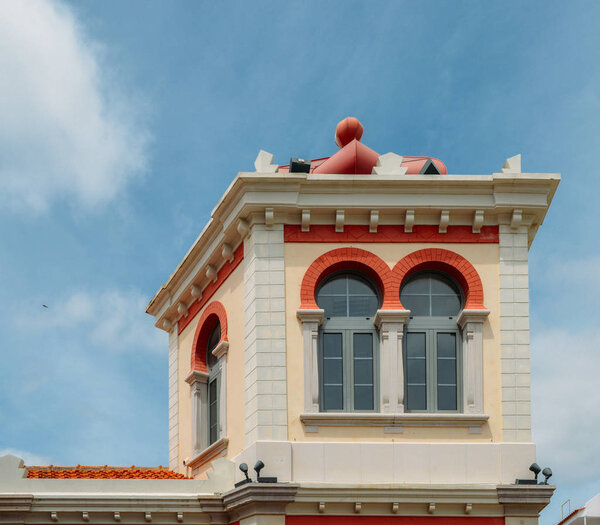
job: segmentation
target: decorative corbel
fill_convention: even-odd
[[[340,209],[336,210],[335,227],[335,231],[338,232],[344,232],[345,212],[344,210],[338,210]]]
[[[473,507],[471,503],[466,503],[465,506],[465,511],[464,509],[465,514],[469,514],[473,511],[472,510]]]
[[[145,512],[145,521],[149,523],[150,522],[152,522],[152,517],[151,512]]]
[[[325,506],[326,506],[325,502],[319,502],[318,507],[318,512],[320,513],[324,513],[325,511]]]
[[[273,163],[273,154],[270,153],[263,150],[260,150],[258,154],[254,163],[255,168],[257,173],[274,173],[278,172],[279,166]]]
[[[182,523],[183,521],[183,512],[177,512],[177,522]]]
[[[206,275],[212,282],[216,282],[218,277],[218,274],[216,269],[213,264],[212,266],[210,264],[206,266]]]
[[[51,511],[50,515],[51,519],[51,521],[56,522],[58,521],[58,515],[56,511]]]
[[[196,299],[200,300],[202,296],[202,292],[201,288],[197,285],[193,284],[195,285],[191,285],[190,290],[190,295]]]
[[[164,320],[163,318],[162,326],[164,330],[169,331],[172,329],[173,325],[173,324],[171,321],[171,320],[165,318]]]
[[[114,521],[119,522],[121,521],[120,511],[116,511],[113,513],[113,517]]]
[[[392,505],[391,513],[397,514],[399,511],[399,504],[398,502],[394,502]]]
[[[188,312],[188,308],[186,304],[185,303],[180,301],[177,305],[177,310],[178,314],[187,316]]]
[[[238,232],[241,236],[243,238],[248,234],[249,230],[249,225],[247,221],[243,219],[240,218],[237,223],[237,230]]]
[[[90,512],[84,511],[82,513],[82,520],[86,522],[88,522],[90,520],[89,513]]]
[[[415,218],[415,214],[414,210],[406,210],[404,226],[404,232],[407,233],[412,233]]]
[[[447,233],[447,229],[449,224],[450,215],[450,211],[448,210],[442,210],[440,216],[439,229],[439,233]]]
[[[362,503],[360,502],[355,502],[354,508],[354,512],[357,513],[361,513],[362,507]]]
[[[265,225],[268,227],[272,227],[274,223],[274,209],[272,208],[265,208]]]
[[[515,230],[519,228],[522,222],[522,216],[523,212],[522,209],[514,209],[511,218],[511,223],[510,225],[511,229]]]
[[[302,212],[301,227],[301,231],[304,232],[309,232],[310,228],[310,215],[311,217],[310,209],[303,209]]]
[[[369,229],[370,233],[376,233],[378,228],[379,218],[379,211],[377,210],[371,210],[370,215],[370,220]]]
[[[484,211],[482,210],[476,210],[474,213],[472,229],[472,233],[480,233],[484,222]]]
[[[432,502],[430,502],[428,506],[428,512],[429,514],[433,514],[435,512],[436,508],[436,504]]]
[[[229,262],[232,262],[234,259],[234,255],[233,250],[231,245],[227,243],[224,243],[222,247],[222,254],[223,258]]]

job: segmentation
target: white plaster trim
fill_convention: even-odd
[[[490,314],[490,310],[471,310],[467,309],[460,312],[457,323],[461,328],[463,332],[462,342],[463,348],[463,405],[465,413],[478,414],[483,413],[483,324]]]
[[[212,351],[213,355],[219,359],[220,359],[228,354],[229,345],[229,341],[221,341]]]
[[[376,312],[374,323],[379,328],[380,348],[380,411],[386,413],[400,413],[404,412],[403,398],[404,394],[404,370],[402,354],[404,327],[410,316],[410,310],[380,310]]]
[[[340,209],[338,209],[337,211],[336,209],[335,224],[335,231],[338,232],[343,232],[344,230],[345,216],[345,211]]]
[[[395,427],[399,426],[422,427],[481,427],[490,419],[488,414],[468,414],[454,413],[450,414],[438,413],[397,413],[393,414],[371,413],[354,413],[330,412],[328,413],[308,413],[300,414],[300,419],[304,425],[311,426],[344,427],[348,426]]]
[[[195,454],[186,464],[185,466],[193,469],[199,467],[218,456],[223,456],[227,453],[229,439],[225,437],[222,437],[214,443],[203,450]]]
[[[439,228],[439,233],[447,233],[447,229],[449,224],[450,218],[450,211],[448,210],[443,210],[440,215]]]
[[[185,380],[188,384],[192,385],[197,382],[206,383],[208,382],[208,377],[209,377],[208,373],[194,370],[185,378]]]
[[[318,412],[319,408],[319,390],[318,367],[318,329],[324,318],[324,310],[320,309],[298,309],[296,313],[298,318],[302,323],[304,366],[304,408],[306,412]]]
[[[369,229],[370,233],[376,233],[378,229],[379,217],[379,211],[377,210],[371,210],[370,214],[370,218]]]

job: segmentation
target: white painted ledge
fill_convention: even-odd
[[[352,426],[386,427],[391,432],[401,432],[402,427],[458,427],[469,428],[472,433],[480,433],[482,425],[488,421],[490,415],[484,414],[442,413],[397,413],[393,414],[383,413],[305,413],[300,415],[300,419],[308,432],[317,432],[319,426],[335,427]]]
[[[228,446],[228,438],[225,437],[220,439],[205,449],[197,453],[187,462],[185,466],[191,468],[191,469],[196,468],[210,461],[219,456],[226,454]]]

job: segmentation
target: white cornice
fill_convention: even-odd
[[[162,328],[162,319],[169,319],[173,324],[182,315],[177,310],[177,303],[191,304],[193,298],[190,291],[193,284],[201,290],[210,282],[204,271],[209,265],[218,270],[223,264],[223,244],[229,245],[233,251],[243,242],[243,238],[254,223],[265,223],[269,216],[275,223],[294,224],[306,224],[325,224],[336,224],[336,210],[344,210],[343,225],[362,224],[373,227],[372,210],[378,210],[377,225],[404,225],[408,210],[414,210],[414,224],[439,224],[441,211],[450,211],[449,225],[473,225],[473,216],[476,211],[485,213],[484,225],[514,224],[514,209],[522,210],[522,224],[530,229],[530,242],[543,220],[560,180],[560,174],[496,173],[489,175],[353,175],[282,173],[242,173],[238,174],[214,209],[210,220],[174,272],[149,303],[146,311],[155,317],[157,326]],[[337,221],[340,228],[340,216],[338,212]]]

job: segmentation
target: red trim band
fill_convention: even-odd
[[[182,332],[209,301],[214,294],[243,260],[244,256],[243,243],[235,251],[233,261],[225,263],[218,272],[218,274],[216,282],[210,282],[202,292],[202,296],[200,300],[195,300],[188,308],[188,314],[181,317],[178,322],[178,335]]]
[[[343,232],[335,232],[335,225],[311,225],[309,232],[302,232],[300,225],[286,225],[284,227],[284,242],[296,243],[301,242],[350,242],[373,243],[421,243],[425,242],[446,243],[499,243],[499,226],[483,226],[480,233],[472,233],[472,226],[448,226],[447,233],[439,233],[439,227],[432,225],[414,225],[412,233],[404,233],[402,226],[390,225],[380,225],[375,233],[369,232],[369,226],[363,225],[346,225]]]

